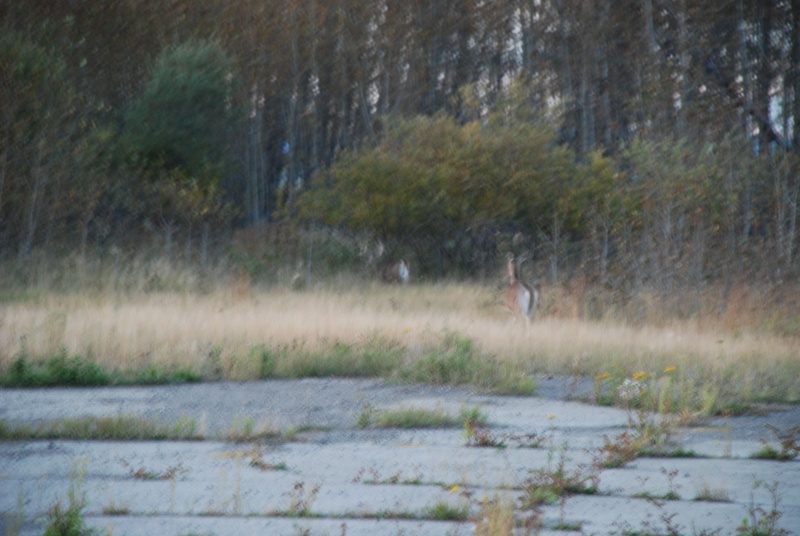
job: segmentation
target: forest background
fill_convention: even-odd
[[[635,318],[637,299],[670,314],[688,318],[711,306],[717,315],[737,306],[736,292],[750,296],[748,303],[774,311],[797,311],[797,228],[800,187],[800,2],[794,0],[692,2],[685,0],[543,1],[398,0],[72,1],[0,1],[0,253],[5,291],[41,279],[45,267],[56,267],[52,284],[66,283],[77,262],[114,267],[131,266],[135,259],[158,258],[210,273],[236,273],[267,284],[301,270],[306,276],[368,270],[382,244],[385,258],[408,257],[417,281],[450,278],[482,281],[500,276],[507,251],[526,255],[530,277],[555,287],[594,289],[582,299],[580,314],[601,315],[615,302]],[[796,315],[776,314],[771,325],[788,336],[800,332]],[[168,283],[156,274],[149,279],[155,291]]]

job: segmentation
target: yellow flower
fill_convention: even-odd
[[[668,374],[673,372],[677,370],[677,367],[673,366],[669,366],[664,369],[664,373]]]
[[[638,372],[633,374],[632,379],[636,381],[649,379],[650,375],[646,372]]]
[[[460,485],[456,484],[457,485],[453,485],[449,490],[449,493],[457,493],[460,489]]]
[[[549,420],[553,420],[556,419],[556,415],[551,413],[552,414],[549,414],[545,417]]]
[[[604,372],[596,376],[596,380],[598,381],[602,381],[611,377],[611,374],[608,372]]]

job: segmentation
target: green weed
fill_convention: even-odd
[[[446,337],[439,348],[423,356],[410,365],[398,370],[398,376],[403,381],[413,383],[424,383],[438,385],[473,385],[498,394],[531,395],[535,389],[535,383],[523,369],[511,362],[502,362],[480,354],[473,340],[453,335]]]
[[[774,447],[764,440],[761,440],[764,446],[758,451],[752,454],[750,458],[783,461],[794,460],[800,453],[800,441],[797,439],[800,434],[800,426],[795,426],[783,432],[776,427],[768,424],[766,426],[774,435],[780,446],[779,449]]]
[[[441,521],[464,521],[468,519],[469,515],[469,507],[463,504],[454,506],[444,501],[439,501],[432,506],[427,508],[426,508],[422,515],[422,519],[427,519]]]
[[[290,496],[290,504],[286,514],[291,517],[309,517],[311,514],[311,508],[316,498],[320,488],[318,484],[306,489],[304,482],[296,482],[293,486]]]
[[[770,485],[758,480],[754,484],[751,494],[750,503],[748,510],[749,518],[743,519],[741,525],[737,527],[737,534],[745,536],[788,536],[790,532],[777,526],[777,524],[783,514],[779,509],[781,497],[778,491],[779,484],[776,482]],[[754,491],[761,487],[765,487],[770,494],[771,502],[770,507],[766,509],[756,505],[754,498]]]
[[[141,370],[134,370],[127,373],[117,375],[114,383],[122,385],[156,385],[193,383],[202,382],[204,377],[190,368],[179,368],[175,369],[165,368],[160,368],[154,365],[150,365]]]
[[[477,426],[468,421],[464,421],[464,435],[466,439],[466,445],[469,447],[487,447],[503,449],[508,445],[500,438],[496,437],[489,429],[481,426]]]
[[[91,416],[40,422],[35,425],[10,425],[0,421],[0,440],[52,439],[83,440],[189,440],[202,438],[197,434],[195,422],[191,419],[181,418],[175,424],[171,425],[131,415],[118,415],[105,417],[95,417]]]
[[[724,489],[711,487],[708,483],[704,482],[699,489],[697,494],[694,499],[695,501],[718,502],[732,502],[729,493]]]
[[[597,494],[599,483],[599,477],[597,473],[582,466],[578,466],[575,470],[569,471],[566,467],[567,460],[566,455],[567,448],[565,444],[560,451],[557,462],[553,465],[554,451],[549,451],[548,456],[548,463],[545,467],[530,471],[530,476],[523,482],[523,493],[521,500],[523,508],[532,509],[544,504],[554,504],[562,495],[577,494]]]
[[[174,480],[180,475],[186,473],[187,471],[180,463],[169,467],[163,471],[155,471],[146,469],[142,467],[135,469],[124,459],[119,459],[120,463],[128,470],[132,478],[139,480]]]
[[[47,525],[44,532],[44,536],[88,536],[98,533],[93,529],[87,528],[83,515],[83,510],[88,504],[82,488],[88,462],[84,459],[73,460],[70,472],[70,483],[66,507],[59,500],[49,511],[47,517]]]
[[[458,426],[459,422],[458,418],[448,414],[440,407],[431,410],[422,408],[409,407],[397,410],[378,412],[373,421],[374,426],[381,428],[402,428],[406,429],[419,428],[444,428]]]
[[[487,499],[482,502],[480,510],[478,513],[475,528],[475,532],[476,536],[504,536],[513,534],[515,526],[514,503],[499,498],[495,498],[491,500]]]
[[[66,349],[62,348],[57,354],[38,362],[31,360],[25,351],[19,353],[2,376],[0,382],[5,387],[46,387],[59,385],[76,386],[93,386],[106,385],[110,383],[110,376],[99,366],[79,356],[69,356]]]
[[[363,346],[351,345],[335,341],[331,349],[323,352],[312,352],[302,349],[281,349],[276,356],[269,355],[268,367],[273,377],[293,378],[310,377],[386,377],[391,375],[401,361],[402,349],[397,345],[381,339],[376,339]]]
[[[458,426],[462,423],[484,424],[487,419],[478,407],[468,408],[462,407],[458,416],[451,415],[438,405],[435,409],[408,407],[392,410],[378,410],[370,404],[365,404],[356,419],[356,425],[360,428],[365,428],[369,426],[374,426],[378,428],[402,428],[406,429],[421,428],[445,428]]]
[[[362,407],[361,411],[358,415],[356,421],[357,427],[362,429],[367,427],[371,425],[377,410],[374,406],[366,402]]]

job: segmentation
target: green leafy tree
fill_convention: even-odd
[[[451,117],[442,115],[391,121],[380,145],[357,152],[345,152],[336,163],[313,179],[311,188],[301,195],[297,207],[300,218],[369,232],[391,242],[408,243],[411,236],[425,245],[418,249],[438,249],[442,255],[447,244],[462,242],[470,249],[469,235],[479,229],[499,229],[511,224],[532,234],[537,230],[559,236],[565,226],[571,230],[579,227],[588,197],[579,184],[584,174],[578,172],[571,151],[551,147],[552,137],[537,124],[509,121],[471,122],[461,126]],[[469,271],[473,259],[457,251],[451,254],[466,265],[458,268]]]
[[[133,103],[127,113],[125,136],[132,160],[155,176],[162,170],[180,170],[184,175],[205,183],[217,181],[224,168],[228,146],[235,122],[235,108],[231,100],[231,61],[215,43],[197,41],[185,43],[165,50],[157,59],[150,78],[141,97]]]
[[[203,222],[203,256],[204,260],[210,220],[230,212],[224,200],[221,185],[229,164],[229,145],[238,119],[237,108],[233,102],[232,73],[231,61],[217,45],[211,42],[191,41],[165,50],[158,58],[143,93],[131,106],[127,113],[123,142],[129,167],[138,171],[145,180],[141,186],[151,208],[145,210],[163,222],[166,250],[169,255],[175,221],[188,223],[188,240],[191,240],[192,225]]]
[[[637,229],[636,253],[641,259],[633,275],[635,280],[646,281],[661,292],[665,303],[676,302],[676,306],[682,305],[675,292],[675,288],[698,288],[705,279],[707,260],[706,255],[720,220],[725,195],[719,165],[713,151],[707,147],[702,150],[692,150],[685,140],[666,139],[658,141],[635,140],[623,154],[629,170],[628,192],[637,207],[634,218]]]

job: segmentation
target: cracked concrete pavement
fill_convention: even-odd
[[[474,517],[482,499],[503,496],[516,500],[532,470],[553,465],[563,455],[568,471],[589,465],[606,437],[612,438],[623,432],[629,417],[623,409],[590,405],[579,400],[591,394],[591,383],[541,377],[535,397],[488,396],[466,388],[394,385],[378,379],[313,379],[143,387],[71,388],[25,390],[0,389],[0,420],[9,424],[83,416],[136,415],[169,423],[191,418],[206,441],[25,441],[0,443],[0,526],[2,534],[41,535],[48,510],[59,501],[66,502],[75,467],[85,469],[81,489],[86,498],[85,521],[103,534],[128,535],[248,534],[411,535],[473,534],[474,522],[425,520],[425,512],[439,503],[467,508]],[[769,489],[755,482],[776,483],[781,515],[777,526],[800,535],[800,459],[787,462],[753,460],[748,457],[763,446],[762,439],[777,445],[766,423],[783,430],[800,424],[800,407],[773,407],[758,415],[710,419],[695,427],[675,430],[675,446],[700,455],[692,458],[640,458],[620,468],[599,471],[599,494],[570,496],[542,509],[545,534],[609,534],[632,530],[665,531],[666,522],[680,528],[682,534],[733,534],[753,508],[771,509]],[[488,418],[489,433],[508,444],[506,449],[467,447],[463,429],[389,430],[357,427],[362,411],[404,408],[440,408],[456,416],[461,408],[478,406]],[[246,421],[257,427],[300,430],[291,441],[236,443],[225,439],[228,430]],[[521,448],[520,438],[531,434],[543,440],[539,448]],[[663,495],[671,490],[682,498],[656,503],[643,497]],[[288,517],[274,514],[304,508],[306,516]],[[693,500],[704,492],[722,499],[714,502]]]

